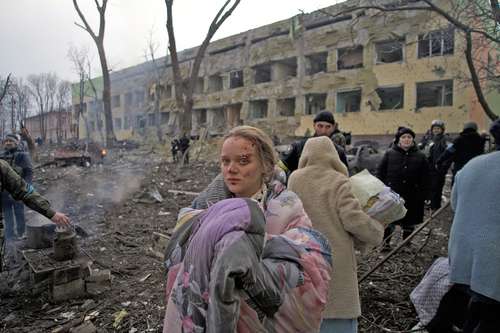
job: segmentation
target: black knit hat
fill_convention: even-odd
[[[314,123],[322,121],[323,122],[327,122],[333,125],[335,125],[335,122],[334,117],[332,113],[328,111],[321,111],[315,116],[313,121]]]
[[[405,134],[410,134],[414,139],[415,137],[415,132],[409,128],[402,126],[401,125],[398,129],[396,134],[395,135],[395,141],[396,145],[398,143],[401,136]]]

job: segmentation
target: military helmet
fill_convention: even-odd
[[[442,128],[443,130],[445,129],[445,125],[444,121],[443,121],[439,119],[436,119],[432,121],[431,125],[431,129],[436,126]]]

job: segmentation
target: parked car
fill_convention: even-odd
[[[348,150],[346,153],[349,166],[349,171],[351,175],[353,175],[367,168],[370,173],[375,174],[377,170],[378,165],[383,157],[383,153],[378,149],[378,145],[374,142],[366,143],[364,142]]]

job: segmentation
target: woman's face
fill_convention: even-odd
[[[400,137],[399,142],[399,146],[404,149],[406,150],[410,148],[412,146],[413,142],[413,137],[409,134],[404,134]]]
[[[239,137],[230,137],[225,140],[222,146],[220,159],[221,169],[225,183],[229,190],[237,197],[250,197],[259,191],[263,183],[263,167],[254,144],[245,138]]]

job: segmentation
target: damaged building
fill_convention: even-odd
[[[314,115],[324,109],[333,111],[342,130],[351,131],[356,138],[391,136],[399,125],[410,126],[418,133],[424,133],[433,119],[444,119],[448,132],[459,133],[464,122],[475,120],[483,130],[489,125],[478,102],[472,86],[464,77],[469,77],[464,55],[464,40],[458,31],[431,11],[401,11],[382,14],[374,9],[346,11],[365,2],[352,0],[308,14],[304,14],[212,42],[207,49],[194,90],[194,105],[192,115],[192,135],[199,135],[203,129],[210,135],[221,135],[231,127],[241,124],[257,126],[281,137],[302,136],[311,129]],[[114,130],[119,140],[153,132],[158,122],[169,133],[175,133],[178,110],[175,104],[175,88],[169,59],[159,59],[160,69],[149,62],[111,73]],[[99,101],[85,100],[92,136],[98,139],[98,122],[104,121],[104,116],[97,118]],[[181,68],[185,73],[193,61],[197,47],[179,52]],[[156,89],[161,88],[160,117],[155,117],[154,106]],[[161,83],[155,82],[153,73],[161,69]],[[80,122],[80,137],[84,136],[86,127]],[[73,100],[76,105],[79,97],[73,95]]]

